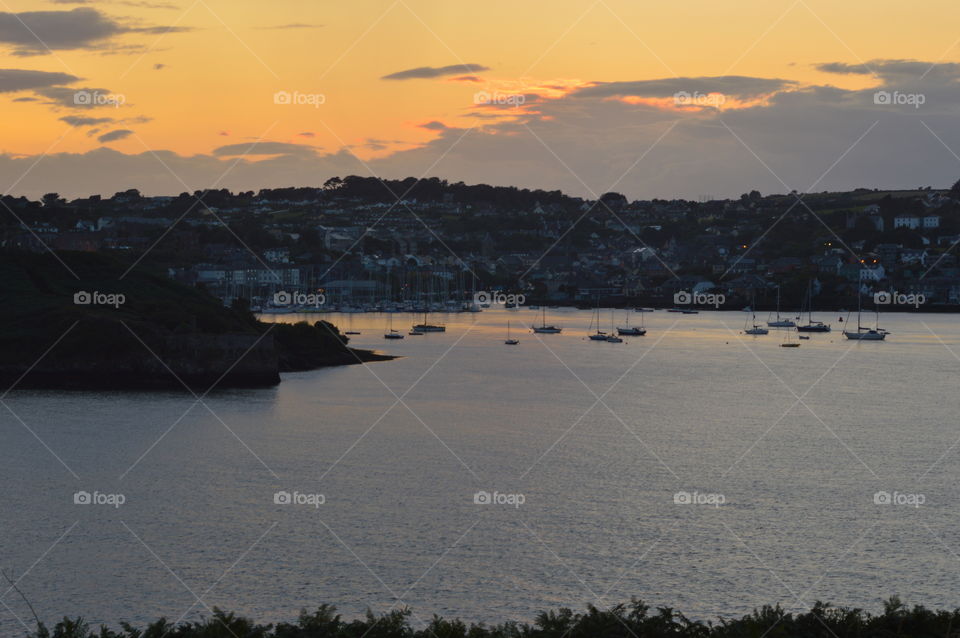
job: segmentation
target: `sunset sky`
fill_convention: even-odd
[[[272,186],[319,185],[332,175],[437,176],[451,180],[559,189],[586,197],[614,188],[636,198],[734,196],[749,189],[777,192],[866,187],[948,186],[960,176],[960,35],[956,28],[960,7],[955,1],[929,0],[916,4],[889,1],[745,0],[730,2],[645,3],[634,0],[496,0],[482,3],[430,0],[273,0],[108,0],[101,2],[0,0],[0,97],[4,112],[0,149],[0,191],[33,196],[53,190],[72,197],[136,187],[149,194],[171,194],[214,186],[245,190]],[[894,103],[877,102],[877,91],[885,91]]]

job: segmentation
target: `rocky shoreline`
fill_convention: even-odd
[[[0,251],[0,279],[7,283],[0,293],[0,306],[9,310],[0,316],[0,387],[97,390],[185,390],[200,394],[212,389],[270,387],[281,382],[281,373],[393,359],[388,355],[348,347],[349,339],[329,322],[269,324],[258,321],[243,302],[227,308],[202,289],[183,286],[151,272],[125,274],[125,264],[98,254],[60,253],[69,271],[51,256]]]

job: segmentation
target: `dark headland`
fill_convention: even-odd
[[[137,267],[128,271],[128,263],[103,254],[72,252],[52,254],[0,251],[0,383],[4,387],[74,389],[189,389],[198,394],[213,388],[262,387],[279,384],[280,373],[389,359],[393,357],[348,347],[349,338],[328,322],[285,324],[268,324],[258,321],[242,300],[229,309],[206,291],[173,282],[163,274]]]

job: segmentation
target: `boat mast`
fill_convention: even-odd
[[[858,291],[857,289],[858,297],[858,334],[861,330],[861,324],[862,302],[862,265],[858,275]]]

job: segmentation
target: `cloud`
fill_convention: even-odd
[[[418,125],[421,129],[422,128],[429,130],[439,131],[446,130],[448,126],[439,121],[435,120]]]
[[[0,93],[11,92],[68,84],[79,80],[78,77],[65,73],[15,69],[0,69]]]
[[[93,126],[101,124],[113,122],[113,118],[99,118],[75,116],[65,116],[58,119],[73,127],[78,127]]]
[[[584,97],[671,97],[680,92],[709,94],[716,93],[747,99],[754,98],[795,87],[797,83],[787,80],[740,76],[719,76],[713,77],[670,78],[664,79],[621,82],[597,82],[576,90],[573,95]]]
[[[312,156],[317,153],[311,146],[281,142],[261,141],[249,143],[241,143],[222,146],[215,149],[212,154],[216,157],[278,155]]]
[[[425,169],[450,180],[559,190],[586,197],[614,188],[632,198],[735,197],[754,188],[766,193],[856,188],[913,188],[921,185],[950,186],[960,174],[960,166],[946,146],[960,153],[960,68],[939,64],[922,80],[915,78],[916,88],[927,98],[921,108],[875,101],[876,91],[896,91],[904,67],[895,60],[874,65],[888,75],[877,87],[853,90],[824,85],[803,85],[775,78],[676,78],[570,85],[567,91],[540,98],[535,110],[519,111],[513,118],[483,119],[479,127],[451,126],[433,119],[420,125],[438,133],[421,146],[391,152],[394,143],[367,139],[365,147],[390,145],[362,164],[346,149],[326,153],[316,147],[279,142],[261,142],[248,154],[251,143],[234,144],[189,157],[158,149],[158,156],[195,191],[219,180],[222,187],[245,191],[268,187],[318,185],[331,175],[369,175],[368,166],[379,176],[393,178],[422,174]],[[84,154],[50,154],[19,184],[17,193],[36,197],[53,190],[72,196],[98,192],[107,194],[135,185],[147,194],[173,194],[186,190],[148,153],[130,155],[99,148]],[[628,95],[666,96],[682,87],[689,91],[721,91],[746,97],[764,94],[765,99],[726,109],[673,109],[655,101],[632,103],[621,98]],[[38,158],[0,154],[0,183],[15,181]],[[473,121],[471,96],[464,95],[464,114]]]
[[[298,136],[308,138],[313,138],[315,137],[315,133],[307,131],[308,132],[301,132],[297,134]]]
[[[420,67],[404,70],[380,77],[384,80],[394,80],[427,79],[451,75],[466,74],[485,71],[489,70],[489,67],[477,64],[466,64],[451,65],[442,67]]]
[[[449,79],[452,82],[461,82],[478,83],[483,82],[481,78],[475,75],[465,75]]]
[[[832,62],[814,65],[817,70],[828,73],[841,74],[871,74],[873,73],[867,65],[863,64],[853,65],[841,62]]]
[[[46,99],[46,104],[59,108],[84,109],[105,108],[103,107],[116,108],[125,104],[125,98],[106,89],[86,87],[76,88],[54,86],[36,90],[35,93]]]
[[[106,143],[123,139],[133,134],[133,131],[128,129],[117,129],[101,135],[97,138],[99,142]]]
[[[94,49],[111,49],[107,41],[116,36],[128,33],[163,33],[189,31],[188,27],[137,26],[121,24],[95,9],[86,7],[78,7],[68,11],[36,11],[16,13],[0,12],[0,42],[12,47],[13,55],[22,56],[43,55],[55,50]]]
[[[817,70],[827,73],[843,75],[871,75],[888,84],[909,85],[929,79],[937,79],[949,82],[956,83],[960,74],[960,63],[933,63],[909,59],[897,59],[895,60],[873,60],[860,64],[850,64],[839,62],[831,62],[814,65]]]
[[[161,70],[167,67],[167,65],[162,63],[157,63],[153,65],[153,69],[156,70]]]

